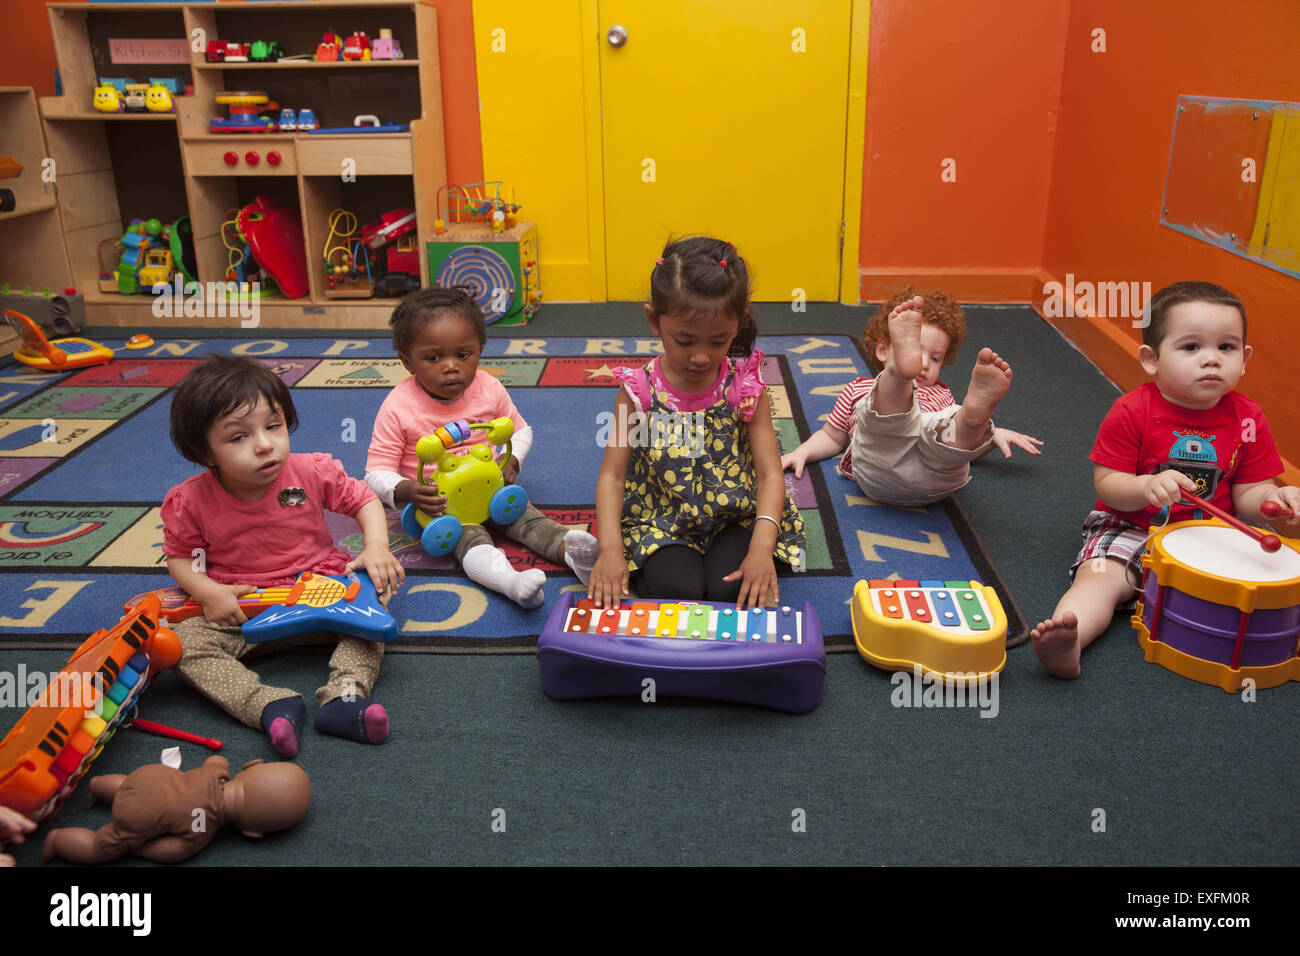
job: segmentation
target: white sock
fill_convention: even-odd
[[[521,572],[514,569],[504,551],[490,545],[478,545],[466,552],[461,563],[468,577],[478,584],[507,596],[521,606],[528,609],[539,607],[544,601],[543,589],[546,582],[545,572],[535,568]]]
[[[565,553],[565,562],[573,571],[583,585],[588,585],[591,572],[599,556],[599,542],[594,536],[582,530],[571,530],[564,537]]]

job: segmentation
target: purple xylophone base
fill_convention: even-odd
[[[654,694],[658,695],[700,697],[753,704],[794,713],[812,711],[821,700],[825,675],[825,651],[814,606],[806,602],[802,609],[802,643],[786,643],[565,632],[564,625],[576,602],[575,594],[568,591],[554,607],[538,640],[538,657],[543,691],[556,700],[612,696],[644,695],[647,678],[654,680]],[[721,610],[735,605],[706,602],[656,602],[696,604]]]

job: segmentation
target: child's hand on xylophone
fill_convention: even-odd
[[[598,608],[617,607],[623,597],[628,595],[628,571],[626,561],[621,551],[600,555],[590,574],[586,597],[595,601]]]
[[[358,567],[366,571],[379,594],[392,594],[404,580],[405,570],[395,556],[384,547],[367,548],[345,566],[344,574],[348,574]]]
[[[742,581],[736,607],[746,609],[765,605],[774,606],[779,603],[779,591],[777,575],[772,555],[767,553],[755,553],[751,551],[747,556],[739,569],[724,577],[722,581],[729,582],[739,579]]]
[[[0,844],[9,841],[16,843],[24,842],[25,834],[32,832],[37,826],[26,817],[9,807],[0,805]],[[0,852],[0,866],[15,866],[14,857]]]

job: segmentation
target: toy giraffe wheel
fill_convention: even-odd
[[[416,447],[419,464],[417,479],[421,485],[430,485],[425,476],[426,465],[437,465],[436,487],[447,500],[444,513],[432,518],[410,503],[404,509],[401,520],[403,531],[420,540],[427,553],[434,556],[445,555],[454,549],[462,536],[464,524],[481,524],[488,518],[500,525],[511,524],[523,515],[528,503],[526,492],[519,485],[505,485],[501,467],[510,460],[513,422],[504,416],[487,423],[452,422],[421,438]],[[485,430],[488,443],[504,449],[496,459],[487,444],[476,444],[464,455],[454,455],[450,448],[469,439],[474,430]]]

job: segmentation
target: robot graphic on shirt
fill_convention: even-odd
[[[1213,445],[1217,435],[1172,431],[1176,440],[1169,450],[1168,459],[1157,467],[1157,472],[1174,469],[1190,477],[1197,485],[1196,494],[1208,500],[1214,496],[1219,482],[1226,472],[1219,466],[1217,452]],[[1233,459],[1237,456],[1234,450]]]

